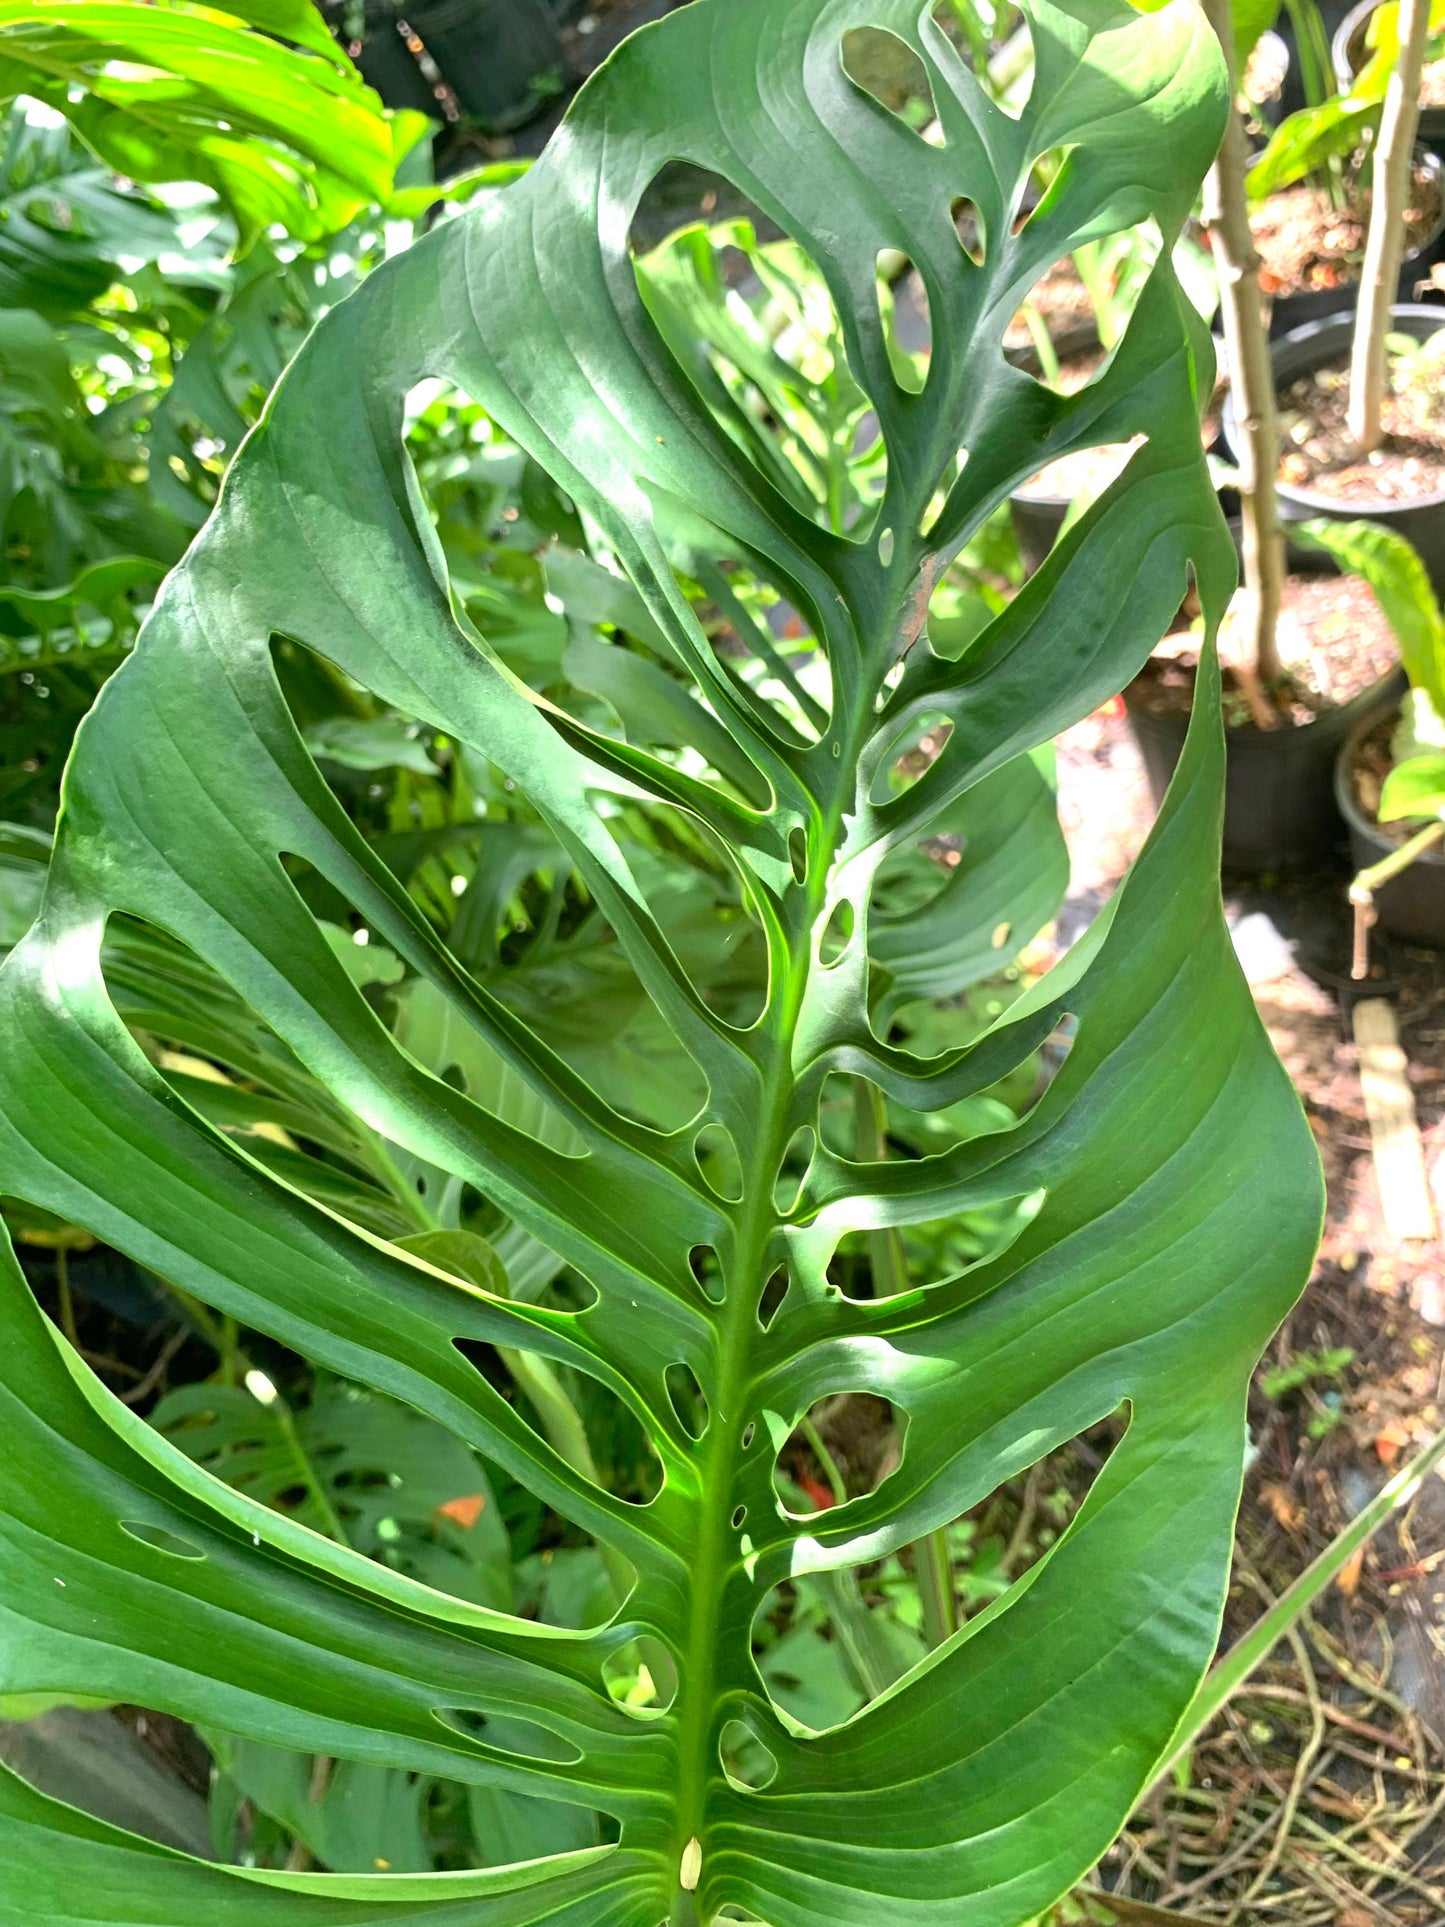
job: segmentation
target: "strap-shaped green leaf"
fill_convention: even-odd
[[[1104,1848],[1162,1754],[1212,1652],[1224,1594],[1250,1368],[1306,1273],[1321,1204],[1312,1141],[1233,962],[1216,887],[1223,749],[1211,656],[1181,770],[1144,857],[1089,939],[973,1047],[922,1061],[869,1027],[872,882],[889,854],[989,800],[988,783],[1135,674],[1195,573],[1212,620],[1233,582],[1233,555],[1198,447],[1210,352],[1162,250],[1123,339],[1094,382],[1065,399],[1005,362],[1001,334],[1035,279],[1080,242],[1150,218],[1171,238],[1217,143],[1225,105],[1218,49],[1187,0],[1145,17],[1115,0],[1031,0],[1034,90],[1018,119],[990,102],[918,0],[700,0],[627,43],[593,81],[532,173],[380,270],[316,330],[233,467],[219,507],[80,733],[42,917],[0,973],[0,1190],[84,1225],[209,1303],[338,1373],[424,1410],[635,1568],[637,1584],[610,1628],[566,1634],[429,1591],[223,1486],[116,1403],[48,1330],[6,1269],[0,1692],[81,1692],[142,1702],[275,1744],[540,1794],[613,1816],[621,1842],[594,1855],[458,1879],[270,1876],[200,1868],[0,1783],[0,1894],[16,1922],[447,1921],[685,1927],[737,1907],[780,1927],[896,1927],[933,1920],[1016,1927],[1061,1894]],[[284,702],[270,656],[276,634],[314,648],[389,703],[489,756],[546,820],[709,1089],[703,1112],[674,1132],[626,1118],[452,956],[325,787]],[[106,918],[121,911],[166,927],[223,976],[346,1109],[405,1152],[464,1179],[593,1284],[597,1302],[575,1315],[498,1297],[312,1203],[216,1131],[141,1054],[110,1002],[99,962]],[[406,393],[430,376],[467,390],[562,486],[627,571],[682,682],[642,741],[620,741],[532,696],[458,613],[401,436]],[[723,173],[822,270],[887,456],[874,520],[831,531],[739,422],[706,357],[682,365],[638,290],[628,226],[649,182],[676,158]],[[955,1518],[1048,1451],[1121,1409],[1128,1426],[1071,1528],[1022,1581],[845,1726],[812,1735],[775,1711],[750,1654],[752,1620],[775,1582],[882,1557]],[[617,793],[690,815],[730,852],[769,950],[768,999],[751,1029],[725,1023],[685,973],[611,829]],[[1125,470],[1013,602],[956,658],[928,648],[928,600],[950,558],[1019,480],[1070,448],[1142,437]],[[818,1140],[791,1207],[777,1180],[835,1071],[923,1110],[947,1107],[1018,1066],[1065,1016],[1075,1021],[1065,1065],[1020,1124],[913,1161],[852,1162]],[[311,864],[553,1123],[530,1134],[426,1069],[393,1040],[292,884],[282,856]],[[540,1437],[456,1348],[459,1338],[537,1354],[600,1379],[646,1426],[664,1481],[647,1506],[605,1492]],[[803,1522],[779,1508],[773,1454],[817,1397],[875,1390],[909,1418],[904,1461],[882,1487]],[[672,565],[680,552],[741,562],[782,594],[817,640],[828,700],[773,703],[763,638],[753,668],[711,644]],[[860,1301],[829,1285],[828,1261],[847,1231],[919,1223],[1026,1196],[1042,1201],[1008,1246],[957,1275]],[[867,23],[905,40],[928,71],[942,142],[924,141],[849,78],[846,33]],[[880,252],[906,254],[927,290],[933,347],[920,393],[897,381],[876,285]],[[671,1650],[679,1685],[668,1709],[639,1718],[606,1692],[607,1656],[642,1634]],[[958,886],[960,962],[940,927],[889,966],[969,970],[978,910]],[[742,1196],[710,1190],[693,1148],[704,1126],[732,1134]],[[723,1736],[741,1721],[776,1763],[765,1787],[729,1777]],[[701,1440],[673,1412],[665,1375],[688,1364],[708,1401]],[[899,793],[888,771],[935,722],[952,726],[927,772]],[[662,755],[688,700],[713,718],[686,760]],[[983,259],[958,242],[957,200],[971,201]],[[1030,175],[1048,155],[1053,185],[1023,220]],[[721,1297],[698,1283],[695,1249],[717,1254]],[[788,1292],[764,1324],[763,1290],[781,1267]]]

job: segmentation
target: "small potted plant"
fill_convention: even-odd
[[[1356,911],[1355,977],[1368,974],[1368,931],[1375,922],[1403,940],[1445,947],[1445,640],[1445,615],[1417,554],[1400,535],[1372,523],[1336,524],[1321,522],[1308,525],[1307,534],[1369,582],[1397,636],[1409,685],[1402,697],[1355,727],[1342,749],[1336,771],[1337,795],[1359,869],[1349,892]]]
[[[1272,870],[1319,859],[1341,831],[1333,794],[1333,768],[1340,745],[1355,723],[1387,701],[1397,653],[1393,635],[1364,583],[1331,569],[1327,558],[1286,552],[1275,481],[1279,452],[1274,388],[1246,185],[1249,156],[1243,117],[1232,113],[1207,189],[1206,218],[1216,265],[1235,418],[1243,585],[1225,623],[1227,762],[1224,850],[1226,862],[1241,868]],[[1191,639],[1187,633],[1155,655],[1124,696],[1155,794],[1161,796],[1182,747],[1195,685]],[[1238,58],[1228,0],[1206,0],[1206,9],[1235,71]]]
[[[1380,51],[1382,21],[1377,16],[1387,11],[1381,0],[1362,0],[1342,20],[1332,40],[1332,56],[1335,74],[1341,93],[1353,92]],[[1419,139],[1430,148],[1445,141],[1445,4],[1435,0],[1431,13],[1419,94],[1420,104]]]
[[[1428,38],[1429,0],[1392,0],[1373,16],[1381,44],[1376,59],[1392,55],[1372,164],[1371,216],[1356,312],[1342,311],[1284,336],[1273,347],[1274,386],[1283,400],[1284,431],[1278,477],[1283,515],[1292,521],[1363,516],[1388,523],[1412,542],[1437,588],[1445,584],[1445,337],[1445,310],[1396,301],[1417,122],[1420,80]],[[1226,407],[1224,433],[1237,455],[1242,444],[1237,412]]]
[[[1278,336],[1346,308],[1356,295],[1365,267],[1369,221],[1389,98],[1403,80],[1405,51],[1398,0],[1373,8],[1369,57],[1334,90],[1282,120],[1247,174],[1251,221],[1264,289],[1272,296],[1271,332]],[[1406,300],[1425,277],[1445,226],[1445,189],[1439,157],[1421,145],[1418,116],[1393,142],[1401,178],[1393,200],[1400,239],[1391,292]]]

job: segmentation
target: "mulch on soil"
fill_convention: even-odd
[[[1342,706],[1390,673],[1399,660],[1398,644],[1369,587],[1356,576],[1290,576],[1286,581],[1278,638],[1285,675],[1269,690],[1283,726],[1306,726],[1328,710]],[[1196,645],[1192,636],[1168,638],[1130,686],[1130,701],[1153,714],[1186,720],[1190,711],[1197,668]],[[1223,673],[1225,726],[1244,727],[1254,720],[1234,670],[1226,662]]]
[[[1369,193],[1362,194],[1356,204],[1339,210],[1309,182],[1302,182],[1264,198],[1251,214],[1251,227],[1261,262],[1261,286],[1270,295],[1286,296],[1332,290],[1357,280],[1364,254],[1369,216]],[[1418,166],[1414,171],[1412,205],[1406,217],[1407,249],[1417,249],[1433,232],[1441,211],[1441,184],[1437,170]]]
[[[1383,446],[1362,459],[1357,454],[1345,420],[1350,391],[1348,359],[1336,360],[1290,383],[1280,396],[1280,431],[1285,450],[1279,468],[1280,481],[1346,502],[1412,502],[1445,492],[1445,352],[1429,343],[1417,354],[1390,353],[1390,387],[1381,413],[1387,437]],[[1445,347],[1445,310],[1441,310],[1441,342]]]

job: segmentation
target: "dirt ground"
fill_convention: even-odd
[[[1223,1641],[1229,1645],[1440,1425],[1445,1395],[1445,1249],[1437,1237],[1397,1247],[1385,1229],[1351,1030],[1352,998],[1383,995],[1393,1002],[1415,1094],[1436,1210],[1445,1222],[1445,956],[1374,941],[1372,979],[1358,987],[1349,981],[1350,929],[1343,855],[1337,868],[1288,880],[1226,880],[1226,908],[1260,1012],[1301,1096],[1323,1158],[1329,1198],[1326,1234],[1311,1282],[1257,1375],[1250,1416],[1253,1451],[1239,1527],[1236,1575]],[[1099,1885],[1199,1921],[1303,1927],[1443,1927],[1445,1904],[1445,1479],[1431,1475],[1410,1507],[1369,1546],[1203,1738],[1186,1770],[1153,1791],[1099,1872]],[[1059,935],[1069,941],[1104,902],[1147,836],[1154,804],[1117,700],[1067,733],[1058,747],[1061,811],[1075,872]],[[1324,1368],[1284,1393],[1269,1374],[1314,1362]]]

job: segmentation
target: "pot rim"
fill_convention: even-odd
[[[1331,57],[1336,79],[1341,88],[1348,91],[1359,71],[1350,60],[1350,44],[1356,33],[1387,0],[1359,0],[1345,15],[1331,36]]]
[[[1434,492],[1403,502],[1371,497],[1365,502],[1343,503],[1341,499],[1277,479],[1276,492],[1310,508],[1333,520],[1374,519],[1445,505],[1445,486]],[[1352,334],[1356,311],[1344,309],[1305,323],[1269,342],[1272,372],[1279,356],[1292,345],[1306,345],[1311,337],[1339,327]],[[1422,303],[1395,303],[1391,310],[1392,322],[1406,316],[1434,320],[1437,330],[1445,330],[1445,307]],[[1221,416],[1221,434],[1232,458],[1239,459],[1234,432],[1236,421],[1232,390],[1225,395]]]
[[[1393,710],[1362,717],[1350,731],[1338,753],[1335,766],[1335,796],[1342,816],[1351,831],[1376,841],[1387,851],[1395,846],[1385,837],[1379,824],[1366,815],[1356,800],[1351,779],[1354,753],[1363,736],[1378,724],[1384,714],[1398,714],[1400,705],[1396,704]],[[1445,870],[1445,849],[1436,847],[1422,851],[1415,861]]]
[[[1350,727],[1347,744],[1377,721],[1397,686],[1400,694],[1393,701],[1397,709],[1408,687],[1402,665],[1397,664],[1344,703],[1329,708],[1308,722],[1272,731],[1261,730],[1253,721],[1225,726],[1226,739],[1252,742],[1286,744],[1351,710],[1358,710],[1357,719]],[[1120,693],[1130,714],[1138,713],[1167,728],[1177,726],[1182,742],[1189,716],[1164,716],[1137,702],[1131,703],[1129,692],[1137,675]]]

